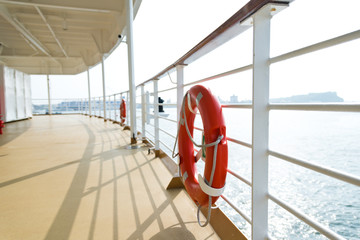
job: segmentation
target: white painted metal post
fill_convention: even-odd
[[[129,92],[127,92],[126,101],[126,124],[129,126],[130,125],[129,120],[130,116],[129,118],[130,113],[129,115],[130,110],[129,105]]]
[[[13,73],[14,87],[14,101],[15,105],[16,119],[19,119],[18,106],[19,105],[17,101],[17,86],[18,78],[17,80],[16,74],[17,70],[15,70],[13,71],[14,75]]]
[[[98,103],[99,113],[99,117],[101,117],[101,97],[99,97]]]
[[[26,108],[27,104],[26,91],[26,84],[25,73],[23,73],[23,81],[24,89],[23,87],[24,92],[23,90],[24,102],[24,109],[25,117],[28,118],[29,114],[28,116],[27,110],[27,106]]]
[[[110,108],[106,110],[110,110],[110,113],[109,111],[108,113],[108,119],[111,119],[111,111],[110,109],[112,108],[110,107],[109,106],[111,102],[111,99],[109,95],[108,100],[106,103],[106,109],[108,107]]]
[[[154,125],[155,145],[155,152],[157,156],[159,153],[160,148],[159,147],[159,114],[158,91],[158,80],[156,79],[157,80],[153,80],[154,88],[153,96],[154,96],[153,104],[154,106]]]
[[[94,113],[94,116],[96,116],[96,98],[94,97],[92,101],[93,101],[92,106],[92,110],[90,111]]]
[[[147,90],[146,95],[146,123],[149,124],[150,124],[150,118],[148,114],[150,113],[150,94]]]
[[[270,39],[270,32],[271,6],[267,5],[257,12],[253,18],[253,95],[252,100],[253,104],[252,119],[252,240],[262,240],[267,239],[268,233],[268,156],[267,152],[268,148],[269,122],[269,112],[268,108],[269,100],[269,65]]]
[[[91,101],[91,97],[90,84],[90,78],[89,69],[87,69],[88,86],[88,108],[89,112],[88,113],[91,118],[92,115]]]
[[[50,82],[49,75],[47,75],[47,82],[48,98],[48,105],[49,115],[52,115],[51,101],[50,86]]]
[[[144,142],[146,135],[145,130],[146,114],[146,99],[145,94],[144,85],[145,84],[141,85],[141,108],[142,112],[141,116],[142,122],[142,138]]]
[[[116,94],[114,94],[114,101],[113,105],[114,113],[114,121],[116,121]]]
[[[130,99],[130,118],[131,124],[130,122],[131,134],[131,143],[136,143],[136,132],[137,134],[136,127],[136,94],[135,81],[134,60],[133,37],[133,1],[131,0],[126,0],[126,16],[127,22],[126,20],[127,33],[126,38],[127,38],[128,60],[129,83]]]
[[[184,89],[183,85],[184,81],[184,65],[178,65],[176,66],[177,76],[177,120],[179,123],[180,117],[181,108],[184,94]]]
[[[102,71],[102,77],[103,93],[103,107],[104,117],[104,121],[107,121],[106,112],[106,97],[105,82],[105,78],[104,61],[104,57],[103,55],[101,59]]]

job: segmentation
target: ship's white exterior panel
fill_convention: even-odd
[[[14,121],[28,118],[32,116],[31,91],[30,76],[22,72],[0,65],[0,83],[1,107],[2,119],[6,122]]]

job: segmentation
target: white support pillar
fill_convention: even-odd
[[[129,112],[130,114],[129,99],[129,92],[128,90],[126,97],[126,123],[129,127],[130,126],[129,119],[130,119]]]
[[[252,102],[253,106],[252,117],[252,240],[267,239],[268,235],[268,156],[267,152],[268,148],[269,124],[269,112],[268,108],[269,100],[269,64],[270,42],[270,32],[271,6],[267,5],[257,12],[253,18],[253,91]]]
[[[49,75],[47,75],[47,82],[48,98],[48,105],[49,115],[52,115],[51,98],[50,89],[50,82]]]
[[[184,89],[183,85],[184,81],[184,65],[178,65],[176,66],[177,78],[177,119],[178,123],[180,119],[181,108],[184,95]]]
[[[144,86],[144,85],[145,84],[141,85],[141,108],[142,112],[141,116],[142,122],[142,139],[144,142],[146,135],[145,130],[146,130],[145,126],[146,118],[146,106],[148,103],[146,101]]]
[[[154,98],[153,102],[154,110],[154,126],[155,146],[155,153],[157,157],[159,154],[160,147],[159,144],[160,144],[159,139],[159,114],[158,91],[158,80],[156,79],[157,80],[153,80],[154,88],[153,96]]]
[[[130,122],[131,134],[131,144],[136,143],[136,133],[137,135],[136,126],[136,92],[135,83],[134,64],[134,60],[133,37],[133,1],[131,0],[126,0],[126,21],[127,34],[126,36],[127,40],[128,58],[129,85],[130,99],[130,118],[131,124]]]
[[[92,115],[91,100],[90,80],[90,76],[89,69],[87,69],[88,86],[88,113],[91,118]]]
[[[104,57],[103,55],[101,59],[102,71],[102,77],[103,93],[103,107],[104,117],[104,121],[107,121],[106,110],[106,95],[105,82],[105,78],[104,61]]]

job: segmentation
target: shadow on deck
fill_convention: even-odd
[[[17,136],[6,140],[6,134],[10,134],[11,128],[0,138],[0,197],[2,204],[0,204],[0,239],[146,239],[219,239],[211,226],[204,228],[198,226],[196,218],[196,207],[185,192],[180,189],[165,190],[172,176],[159,158],[155,158],[153,154],[147,155],[147,145],[143,145],[138,149],[128,150],[124,147],[130,144],[129,132],[122,130],[118,125],[98,119],[74,115],[68,116],[34,117],[29,123],[17,122]]]

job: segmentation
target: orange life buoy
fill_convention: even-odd
[[[185,96],[183,101],[180,121],[179,125],[178,140],[181,175],[186,189],[192,199],[201,206],[209,206],[209,196],[211,196],[210,203],[214,203],[222,193],[225,185],[227,170],[228,150],[226,138],[226,128],[221,106],[218,100],[209,90],[202,86],[196,85],[189,90]],[[194,122],[197,110],[199,110],[203,123],[205,144],[208,145],[205,150],[206,159],[204,173],[204,179],[198,174],[196,166],[196,160],[194,154],[194,147],[193,142],[189,135],[193,136]],[[212,183],[210,183],[211,178],[213,174]]]
[[[5,127],[4,122],[3,120],[0,120],[0,133],[2,136],[3,132],[2,128],[4,128]]]
[[[126,115],[126,103],[124,99],[122,99],[120,106],[120,121],[122,125],[125,121]]]

